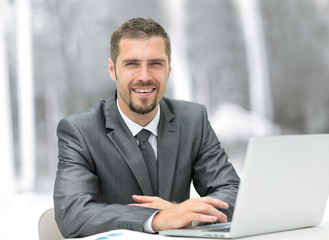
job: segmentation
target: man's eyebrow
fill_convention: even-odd
[[[163,58],[157,58],[148,60],[150,62],[163,62],[167,61]]]
[[[146,60],[148,62],[162,62],[160,63],[166,62],[166,59],[164,58],[154,58]],[[138,62],[142,62],[144,60],[142,60],[131,58],[132,59],[127,59],[123,60],[123,63],[127,63],[136,62],[134,63]]]
[[[122,61],[124,62],[122,63],[133,62],[139,62],[142,60],[134,59],[126,59]]]

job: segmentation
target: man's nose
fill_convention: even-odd
[[[142,64],[140,65],[139,76],[139,80],[146,81],[150,80],[150,72],[147,64]]]

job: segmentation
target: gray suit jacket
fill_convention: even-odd
[[[55,217],[60,230],[64,237],[79,237],[120,228],[143,231],[143,222],[157,210],[155,209],[125,205],[133,202],[131,195],[153,195],[149,175],[141,153],[135,140],[119,113],[116,103],[116,96],[114,92],[109,99],[101,101],[84,111],[68,116],[60,121],[57,129],[59,149],[59,160],[54,192]],[[229,210],[225,212],[230,220],[233,211],[239,182],[239,178],[231,164],[227,160],[227,156],[209,123],[205,107],[198,104],[164,98],[160,103],[161,114],[158,129],[158,159],[159,197],[169,201],[181,202],[189,198],[191,180],[201,196],[210,196],[227,202],[230,206]]]

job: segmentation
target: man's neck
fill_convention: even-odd
[[[157,113],[158,109],[159,106],[157,105],[154,110],[153,109],[150,113],[144,114],[139,114],[130,110],[130,108],[126,105],[119,102],[121,101],[118,101],[118,104],[121,111],[124,115],[132,121],[144,127],[152,121]]]

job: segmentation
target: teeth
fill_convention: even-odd
[[[152,91],[152,89],[134,89],[135,92],[142,93],[148,93]]]

